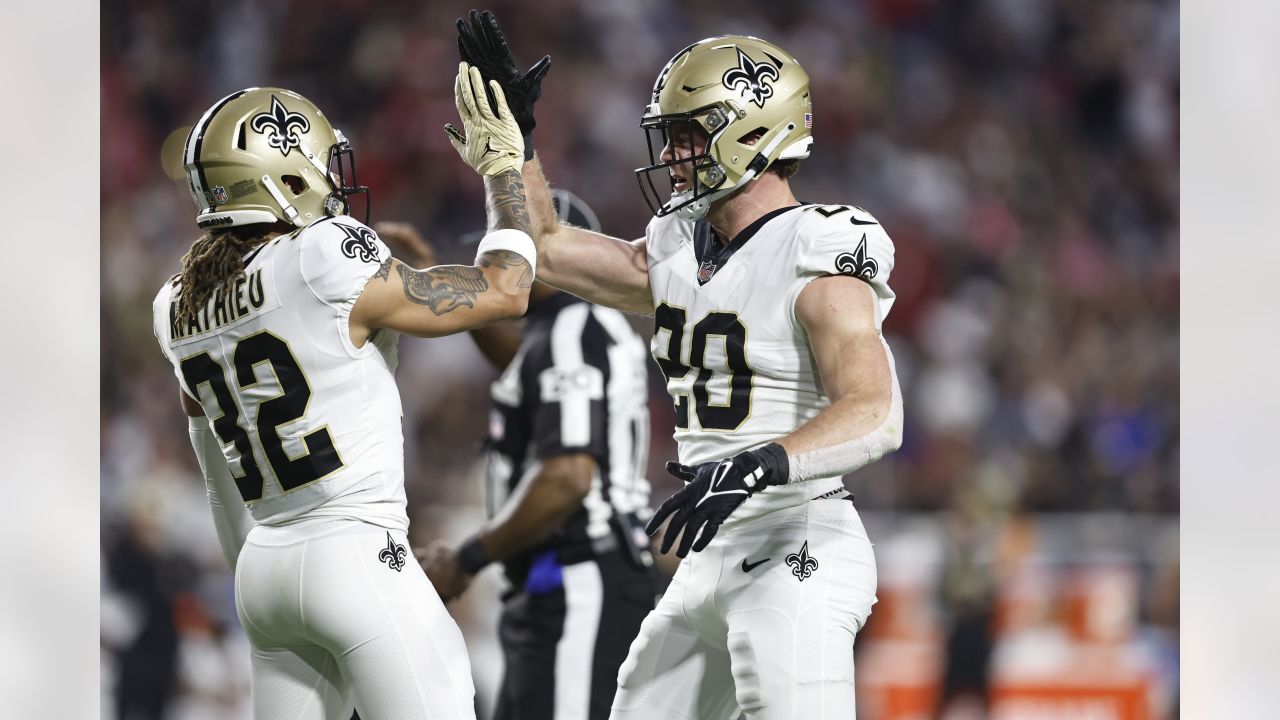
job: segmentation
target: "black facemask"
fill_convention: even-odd
[[[345,214],[358,218],[363,215],[362,222],[368,225],[370,218],[371,204],[369,187],[357,184],[354,153],[350,143],[344,139],[330,147],[328,170],[332,175],[336,175],[338,180],[336,190],[325,200],[325,209],[330,215]]]
[[[695,113],[683,113],[645,118],[640,125],[646,133],[650,164],[634,171],[643,196],[655,216],[662,217],[711,194],[723,181],[724,174],[710,153],[711,138],[707,138],[703,153],[666,161],[661,160],[662,149],[666,147],[674,134],[681,143],[687,142],[684,138],[691,132],[703,133],[700,125],[694,121]],[[671,175],[670,168],[687,164],[692,193],[687,199],[676,205],[665,207],[666,203],[675,191],[675,180]],[[667,181],[669,188],[665,197],[655,184],[654,175],[659,171]],[[718,177],[714,185],[704,183],[699,173],[710,168],[710,178]]]

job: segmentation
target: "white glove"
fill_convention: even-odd
[[[519,170],[523,164],[524,146],[521,132],[508,107],[504,93],[497,81],[490,81],[490,87],[497,102],[497,116],[492,110],[484,91],[484,82],[479,70],[461,61],[455,83],[455,101],[464,131],[460,131],[450,123],[443,127],[451,143],[466,163],[483,176],[490,177],[512,170]]]

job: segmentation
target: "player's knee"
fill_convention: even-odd
[[[617,683],[619,691],[634,689],[643,682],[639,672],[644,654],[643,649],[649,644],[651,635],[650,623],[644,622],[641,626],[636,638],[632,642],[626,657],[619,668]]]
[[[761,659],[750,635],[745,632],[730,632],[728,638],[728,647],[731,658],[731,671],[734,681],[736,702],[743,711],[753,718],[765,705],[766,700],[760,677]]]

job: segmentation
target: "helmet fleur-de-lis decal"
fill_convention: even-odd
[[[269,146],[279,149],[286,157],[292,149],[301,145],[301,139],[298,132],[307,133],[310,128],[309,120],[302,114],[288,110],[276,96],[272,94],[270,110],[256,115],[250,120],[250,128],[260,134],[266,134]]]
[[[763,108],[766,99],[773,95],[773,87],[768,83],[779,79],[778,69],[767,62],[755,63],[741,48],[737,48],[738,66],[731,68],[725,72],[722,78],[723,85],[730,90],[738,90],[740,94],[752,93],[751,100],[759,107]]]
[[[870,281],[877,275],[879,267],[876,260],[868,256],[866,233],[853,253],[844,252],[838,255],[835,261],[836,268],[840,273],[857,277]]]
[[[386,538],[387,540],[387,546],[379,552],[378,559],[382,562],[386,563],[389,567],[399,572],[404,568],[407,551],[405,547],[395,542],[388,531]]]
[[[817,560],[809,555],[806,540],[798,553],[793,553],[786,556],[785,561],[792,569],[792,574],[796,576],[799,581],[803,581],[812,575],[818,568],[819,564]]]

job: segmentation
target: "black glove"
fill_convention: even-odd
[[[660,506],[648,523],[646,531],[650,536],[654,535],[668,516],[673,516],[661,543],[661,552],[665,554],[669,550],[677,535],[684,531],[676,554],[683,559],[689,551],[700,552],[711,542],[722,522],[750,496],[764,489],[769,484],[785,484],[789,476],[789,464],[785,451],[774,442],[757,449],[744,452],[719,462],[707,462],[692,468],[670,460],[666,465],[668,472],[686,482],[685,487],[675,493]]]
[[[545,56],[521,75],[501,28],[491,11],[470,10],[467,20],[457,19],[458,45],[461,60],[479,69],[484,78],[498,81],[505,94],[508,106],[524,137],[526,163],[533,158],[532,133],[536,125],[532,109],[541,92],[540,82],[549,70],[550,56]],[[496,112],[496,102],[486,86],[490,102]]]

